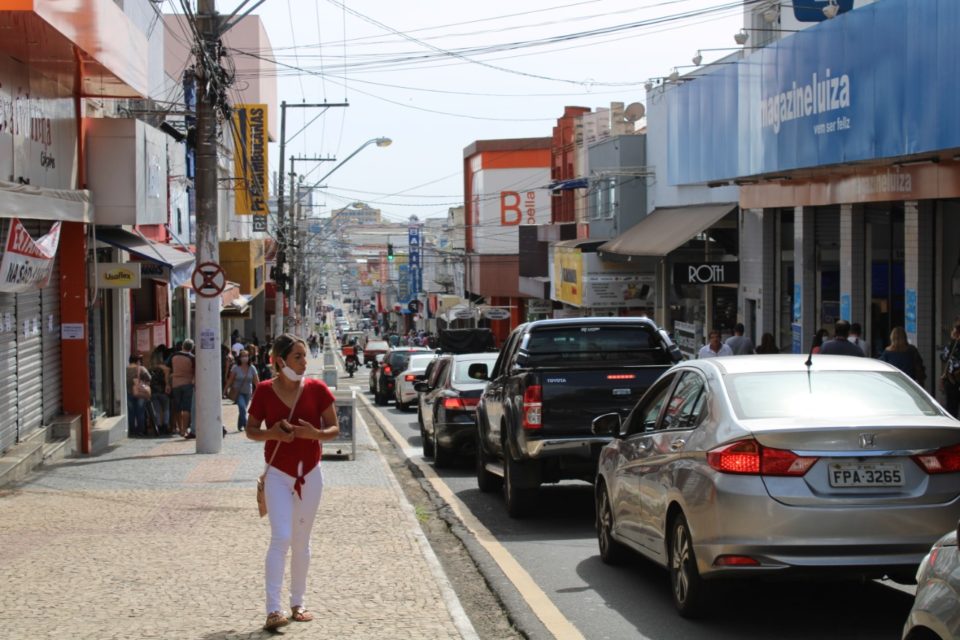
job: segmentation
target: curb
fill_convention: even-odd
[[[378,443],[373,439],[372,448],[376,453],[381,463],[385,468],[388,481],[398,500],[406,516],[412,532],[433,575],[455,626],[464,640],[480,640],[480,639],[447,577],[439,560],[432,548],[417,519],[414,508],[404,493],[398,481],[384,458]],[[357,411],[357,419],[369,432],[369,426],[363,416]]]
[[[516,587],[507,577],[493,558],[480,544],[473,533],[463,523],[448,504],[435,490],[417,462],[403,454],[401,443],[398,443],[390,432],[394,427],[385,428],[383,419],[367,397],[361,393],[356,395],[373,417],[384,436],[390,441],[408,469],[413,474],[435,508],[438,515],[464,546],[487,585],[504,608],[507,618],[518,632],[526,638],[534,640],[555,638],[529,606]]]

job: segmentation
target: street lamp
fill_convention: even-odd
[[[319,179],[314,186],[319,188],[323,181],[331,175],[366,147],[372,144],[375,144],[379,147],[386,147],[392,145],[392,139],[385,137],[380,137],[369,140],[355,150],[342,161],[332,168],[329,172]]]

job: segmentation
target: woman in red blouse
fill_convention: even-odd
[[[250,405],[246,434],[250,440],[266,442],[264,454],[268,466],[264,485],[271,531],[271,539],[265,561],[265,576],[267,620],[264,629],[272,630],[290,623],[281,608],[280,599],[287,550],[292,548],[290,597],[291,615],[294,621],[307,622],[314,618],[305,606],[306,577],[310,559],[310,536],[322,493],[323,481],[320,465],[322,441],[331,440],[339,434],[334,398],[323,381],[303,378],[307,360],[307,346],[303,340],[285,333],[275,340],[271,354],[274,376],[256,386]]]

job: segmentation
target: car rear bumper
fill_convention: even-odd
[[[879,577],[885,574],[911,576],[932,545],[946,532],[955,528],[960,512],[960,499],[939,505],[849,506],[798,507],[785,505],[769,497],[757,478],[723,476],[713,490],[700,493],[702,501],[689,504],[684,508],[690,526],[699,568],[703,576],[742,575],[749,572],[776,574],[831,574],[865,577]],[[718,566],[717,558],[724,555],[747,556],[757,561],[759,566]]]
[[[445,448],[457,450],[464,455],[474,453],[476,449],[477,431],[475,420],[466,420],[451,422],[439,422],[434,425],[436,442]]]
[[[554,438],[534,439],[526,438],[523,443],[525,458],[535,459],[570,456],[596,459],[599,455],[599,450],[613,439],[608,436],[590,436],[588,437],[566,438]]]

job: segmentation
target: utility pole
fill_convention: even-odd
[[[276,275],[282,279],[284,286],[278,286],[276,294],[275,327],[274,335],[279,335],[284,332],[285,324],[283,309],[284,290],[288,280],[283,274],[283,270],[286,260],[286,253],[289,246],[285,225],[284,172],[285,151],[287,142],[286,135],[286,112],[288,108],[322,108],[321,116],[328,109],[332,107],[348,107],[350,103],[288,104],[282,100],[281,105],[281,127],[279,145],[279,161],[277,207],[277,220],[278,246],[276,266]],[[306,128],[306,126],[291,137],[291,141]],[[291,305],[291,311],[295,306]]]
[[[196,259],[198,266],[207,263],[219,264],[218,229],[218,188],[217,181],[218,119],[216,102],[223,94],[217,89],[225,78],[219,71],[219,29],[214,0],[198,0],[197,23],[203,41],[197,44],[197,76],[198,83],[195,188],[196,198],[197,244]],[[197,293],[195,305],[196,348],[195,353],[195,401],[196,453],[219,453],[222,448],[222,413],[221,408],[222,384],[220,362],[220,296],[206,297]]]

